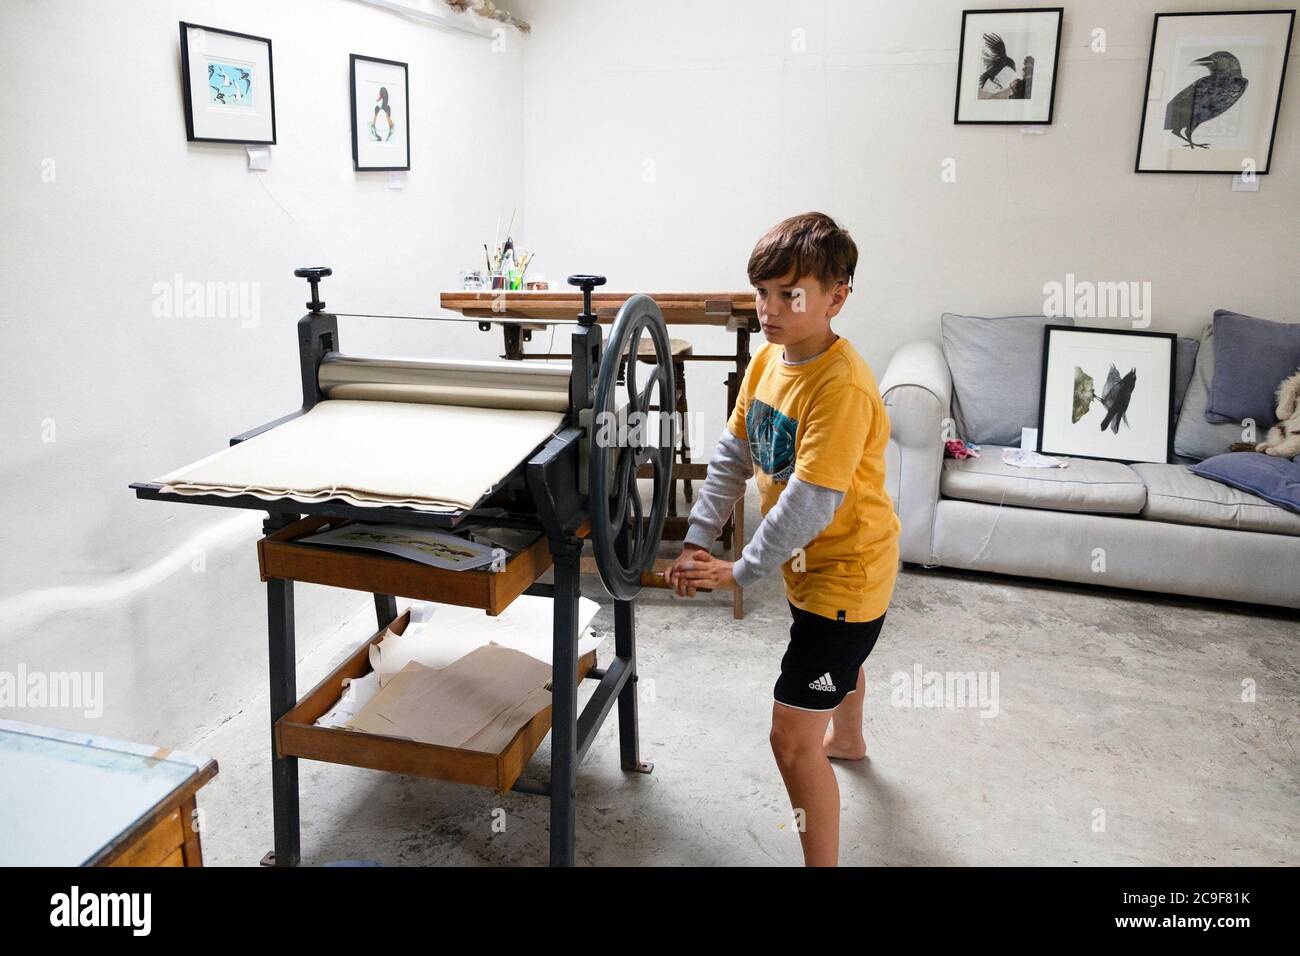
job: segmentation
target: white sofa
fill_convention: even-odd
[[[1300,608],[1300,516],[1246,493],[1193,474],[1183,464],[1135,464],[1072,458],[1066,469],[1020,469],[1003,464],[999,445],[981,445],[981,458],[957,460],[944,457],[945,424],[953,417],[953,381],[939,343],[917,340],[897,350],[879,386],[892,423],[887,458],[887,483],[902,525],[900,549],[904,563],[966,569],[1295,608]]]

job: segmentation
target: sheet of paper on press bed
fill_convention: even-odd
[[[416,740],[425,743],[499,753],[525,723],[549,704],[550,666],[520,652],[507,648],[488,646],[478,648],[442,670],[427,668],[412,661],[350,722],[353,729]]]
[[[305,414],[250,439],[155,479],[168,492],[230,496],[249,494],[267,500],[282,498],[310,502],[336,498],[367,507],[402,505],[431,510],[455,510],[471,507],[556,430],[564,416],[561,412],[376,401],[334,400],[321,401]]]
[[[549,665],[552,660],[553,600],[546,597],[522,594],[499,615],[493,617],[478,609],[428,602],[412,604],[410,621],[404,634],[387,633],[380,641],[370,645],[369,657],[372,670],[378,674],[381,686],[413,660],[432,668],[444,668],[477,648],[491,643],[523,652]],[[587,633],[588,626],[601,606],[593,600],[580,596],[578,609],[579,657],[596,648],[602,640]]]

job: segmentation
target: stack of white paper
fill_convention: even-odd
[[[428,602],[413,603],[405,632],[397,635],[390,630],[368,649],[372,672],[347,683],[339,702],[315,723],[321,727],[346,727],[398,675],[414,663],[425,669],[443,670],[477,649],[492,645],[522,653],[548,666],[552,663],[552,631],[553,599],[523,594],[495,618],[478,609]],[[578,598],[579,658],[598,647],[602,640],[589,627],[601,605],[587,597]]]

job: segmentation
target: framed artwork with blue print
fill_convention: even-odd
[[[276,144],[276,131],[271,39],[194,24],[182,21],[179,26],[182,82],[187,139],[192,142],[255,144]]]

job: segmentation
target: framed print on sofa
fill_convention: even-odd
[[[1138,462],[1168,463],[1172,458],[1174,414],[1176,334],[1057,325],[1045,326],[1037,451],[1046,455]]]
[[[188,23],[183,21],[179,23],[182,82],[187,139],[192,142],[256,144],[276,144],[276,134],[271,39]]]
[[[1278,117],[1295,15],[1294,8],[1266,11],[1155,14],[1135,167],[1137,173],[1268,173]]]

